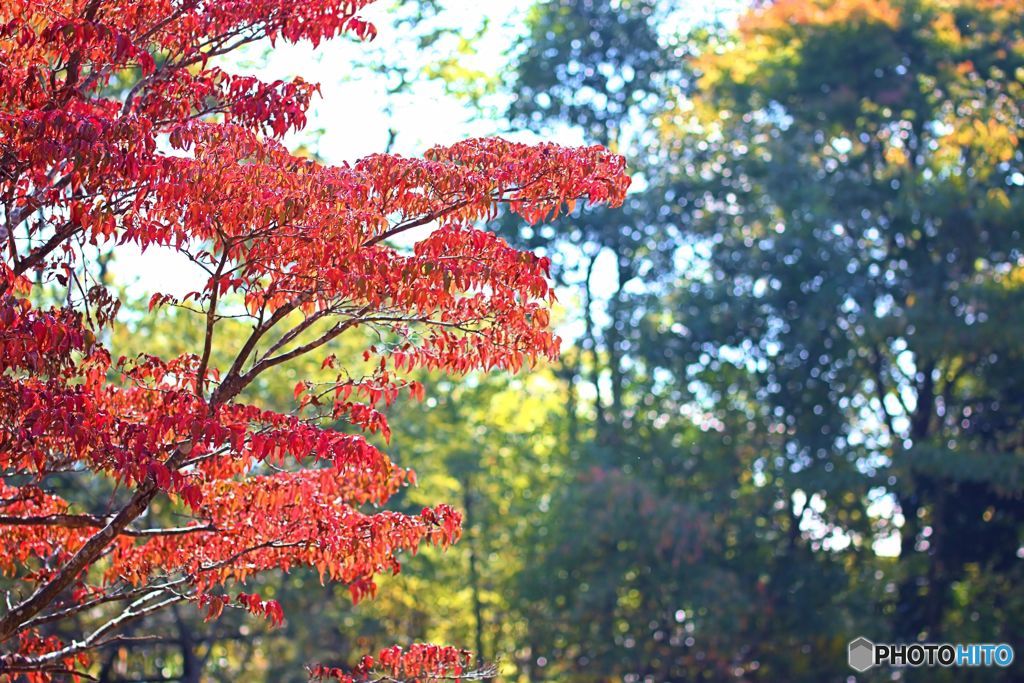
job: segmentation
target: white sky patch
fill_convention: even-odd
[[[208,274],[175,248],[158,246],[150,247],[144,253],[135,244],[126,244],[118,247],[116,254],[116,261],[112,271],[118,283],[127,286],[131,296],[148,298],[150,294],[159,293],[168,294],[179,299],[191,292],[203,290],[208,280]]]

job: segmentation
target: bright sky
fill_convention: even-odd
[[[269,55],[259,73],[264,78],[290,78],[297,74],[321,84],[323,97],[315,103],[308,130],[322,130],[316,145],[317,152],[329,163],[354,160],[386,149],[389,126],[401,131],[394,151],[404,154],[417,154],[435,144],[449,144],[468,137],[500,134],[510,137],[503,120],[489,121],[475,115],[471,108],[454,97],[444,95],[440,83],[420,83],[411,96],[389,97],[384,79],[364,71],[353,73],[350,64],[367,53],[380,54],[397,66],[419,66],[413,37],[407,31],[390,29],[386,20],[389,2],[380,2],[367,8],[365,14],[378,25],[380,33],[370,45],[346,38],[332,41],[315,50],[309,45],[280,45]],[[440,45],[454,53],[459,36],[472,36],[484,21],[489,21],[487,38],[473,42],[475,53],[467,65],[489,73],[499,73],[507,61],[505,54],[522,24],[521,16],[532,3],[528,0],[446,0],[444,13],[427,25],[452,27],[457,31],[441,39]],[[390,121],[383,113],[390,99],[394,116]],[[578,144],[580,139],[561,140],[568,144]]]

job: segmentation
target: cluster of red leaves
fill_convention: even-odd
[[[403,392],[422,399],[423,386],[402,376],[419,367],[450,372],[519,368],[558,351],[547,308],[553,298],[546,259],[519,251],[479,227],[503,205],[530,222],[552,218],[581,200],[620,204],[629,185],[622,159],[603,150],[480,139],[428,150],[423,160],[376,154],[353,165],[327,166],[291,154],[276,140],[303,125],[316,86],[300,80],[271,83],[225,72],[210,61],[256,39],[320,42],[348,31],[366,39],[375,31],[357,15],[370,0],[253,0],[209,3],[196,0],[10,0],[0,6],[0,365],[0,528],[5,542],[0,568],[22,586],[0,621],[0,672],[40,681],[87,664],[88,651],[115,642],[118,626],[185,599],[205,609],[211,619],[231,602],[278,625],[283,618],[278,604],[241,592],[232,602],[227,589],[265,571],[305,566],[349,586],[355,600],[375,594],[374,576],[400,570],[397,557],[426,543],[447,546],[460,536],[460,513],[443,504],[414,515],[363,511],[364,503],[382,504],[414,478],[361,435],[323,429],[320,419],[348,422],[353,431],[390,435],[383,409]],[[116,320],[117,301],[90,279],[87,245],[110,251],[124,244],[178,250],[208,273],[205,286],[180,300],[154,293],[150,309],[173,304],[199,315],[206,328],[202,348],[170,360],[141,353],[115,361],[99,340]],[[327,351],[339,335],[360,328],[385,341],[366,348],[361,377],[329,354],[322,367],[336,371],[334,381],[297,384],[295,411],[286,415],[244,403],[242,394],[262,373],[306,354]],[[415,646],[407,651],[387,650],[370,666],[402,676],[455,675],[463,654],[443,648]],[[77,501],[55,494],[50,478],[71,472],[105,481],[109,501]],[[224,367],[213,366],[211,350],[227,324],[242,319],[249,337],[231,340],[236,356]],[[109,621],[69,643],[52,635],[87,611],[110,610]],[[161,497],[161,508],[192,517],[180,527],[139,528],[139,519]],[[29,303],[37,283],[67,288],[66,304],[45,310]],[[390,239],[418,228],[426,232],[401,249]]]
[[[279,603],[275,600],[263,600],[259,595],[251,594],[239,593],[236,598],[237,602],[243,606],[251,613],[266,618],[276,627],[280,627],[284,621],[284,613]]]
[[[450,679],[467,679],[480,678],[479,674],[471,670],[472,656],[470,652],[449,646],[445,647],[429,644],[414,643],[407,648],[394,646],[381,650],[376,658],[369,655],[364,656],[358,665],[350,670],[322,665],[311,666],[309,670],[311,680],[335,680],[341,683],[359,683],[388,680],[412,683]]]

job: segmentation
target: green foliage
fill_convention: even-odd
[[[558,3],[538,3],[519,74],[525,86],[512,114],[549,125],[574,124],[599,140],[609,134],[603,98],[580,99],[579,73],[599,73],[610,60],[589,46],[638,44],[637,60],[656,39],[663,53],[682,43],[693,54],[646,75],[660,107],[650,122],[619,116],[614,129],[644,181],[624,216],[574,234],[584,259],[562,267],[584,273],[584,361],[569,370],[596,402],[595,430],[579,444],[579,482],[554,509],[559,522],[528,585],[537,604],[558,595],[536,627],[558,680],[721,680],[841,680],[846,674],[843,645],[858,632],[880,639],[1010,640],[1022,624],[1015,600],[1003,601],[1020,577],[1024,489],[1021,484],[1022,222],[1021,8],[1018,3],[819,1],[769,3],[730,24],[700,24],[676,41],[653,19],[673,3],[657,3],[635,24],[635,4],[581,4],[576,14]],[[606,251],[620,264],[616,291],[592,313],[588,259]],[[564,235],[528,234],[530,245],[565,251]],[[658,555],[660,532],[672,538],[682,560]],[[588,49],[569,50],[564,40],[586,30]],[[639,244],[658,244],[649,261],[629,246],[635,235]],[[681,647],[658,648],[688,623]],[[696,528],[700,556],[688,555]],[[900,550],[894,559],[873,552]],[[688,616],[673,626],[677,608]]]
[[[512,109],[513,119],[534,126],[561,120],[583,128],[590,137],[606,144],[615,142],[615,133],[635,108],[656,93],[658,76],[663,76],[668,66],[667,54],[658,40],[654,19],[663,14],[654,0],[629,0],[622,2],[607,0],[557,0],[535,4],[527,18],[528,36],[523,40],[517,62],[516,96]]]

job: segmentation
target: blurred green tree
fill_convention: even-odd
[[[642,182],[619,216],[591,215],[571,234],[537,228],[509,235],[525,244],[563,253],[564,281],[579,284],[584,302],[581,364],[566,371],[597,410],[583,411],[579,463],[581,482],[554,507],[552,538],[524,589],[539,604],[551,604],[539,626],[557,680],[843,680],[845,642],[858,632],[875,637],[1012,641],[1024,618],[1011,586],[1020,581],[1024,504],[1021,368],[1024,156],[1021,151],[1024,4],[917,0],[779,0],[706,22],[669,2],[594,2],[537,2],[517,67],[519,95],[511,115],[536,127],[575,126],[628,152]],[[678,566],[657,552],[659,533],[670,534],[684,558]],[[680,519],[701,530],[702,554],[686,558],[690,535]],[[594,260],[609,251],[619,272],[594,273]],[[612,295],[592,303],[592,284],[612,280]],[[677,610],[683,646],[673,642]],[[595,510],[616,510],[595,524]]]

